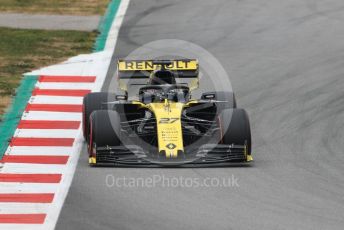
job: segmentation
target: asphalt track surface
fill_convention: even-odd
[[[176,38],[193,42],[205,48],[219,59],[230,75],[239,106],[245,108],[250,115],[254,145],[253,150],[255,162],[251,167],[208,168],[186,169],[88,168],[86,150],[82,153],[74,179],[57,225],[57,229],[246,229],[344,229],[344,176],[343,130],[344,122],[344,2],[340,0],[315,1],[309,0],[213,1],[175,1],[131,0],[119,37],[114,58],[126,56],[130,51],[148,42],[159,39]],[[152,188],[106,187],[106,175],[147,178],[156,175],[194,177],[198,178],[213,177],[221,178],[233,175],[238,179],[239,187],[193,188],[166,188],[159,186]]]

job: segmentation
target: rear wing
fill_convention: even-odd
[[[151,72],[158,69],[164,69],[173,71],[177,73],[178,78],[198,78],[198,61],[195,59],[189,59],[167,60],[127,60],[119,59],[118,62],[118,76],[120,79],[137,78],[149,78]]]
[[[129,60],[119,59],[117,65],[117,75],[119,82],[119,86],[122,90],[127,91],[131,85],[141,86],[146,85],[150,76],[152,72],[159,69],[163,69],[172,71],[176,73],[176,80],[178,84],[185,84],[189,86],[191,91],[197,88],[199,84],[198,80],[199,68],[197,59],[185,59],[163,60]]]

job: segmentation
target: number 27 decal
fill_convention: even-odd
[[[179,118],[161,118],[159,122],[161,124],[171,124],[179,120]]]

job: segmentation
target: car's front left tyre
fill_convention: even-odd
[[[105,110],[109,109],[109,107],[106,103],[117,100],[116,99],[116,95],[114,93],[100,92],[96,92],[94,93],[90,93],[86,95],[83,99],[82,123],[84,139],[88,142],[89,132],[89,122],[90,116],[93,111],[100,110]]]
[[[121,129],[120,124],[120,118],[119,114],[115,111],[105,110],[99,110],[93,112],[90,117],[89,130],[90,130],[89,135],[89,143],[88,147],[89,157],[89,162],[92,166],[97,164],[97,147],[116,146],[121,145],[120,134]]]

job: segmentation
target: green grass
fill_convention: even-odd
[[[109,0],[0,0],[0,11],[11,12],[18,12],[37,13],[60,14],[83,15],[93,15],[98,14],[102,15],[104,13],[108,3],[109,3]]]
[[[93,32],[61,31],[29,30],[0,28],[0,112],[0,117],[10,102],[12,97],[22,78],[22,74],[38,68],[60,62],[70,57],[83,53],[90,53],[91,51],[97,34]]]

